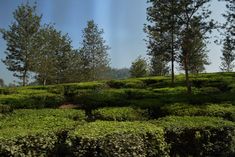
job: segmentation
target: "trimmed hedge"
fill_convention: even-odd
[[[165,127],[165,134],[166,142],[171,146],[170,151],[170,156],[191,156],[196,157],[213,156],[235,156],[235,123],[229,122],[219,118],[201,117],[167,117],[160,120],[155,124]]]
[[[83,124],[82,120],[85,119],[84,112],[77,110],[72,110],[46,109],[41,110],[16,110],[13,114],[4,116],[0,120],[0,156],[30,156],[63,156],[68,153],[65,151],[68,150],[65,145],[65,141],[67,137],[67,132],[75,127]],[[80,122],[75,121],[73,119],[80,120]]]
[[[161,108],[162,113],[164,113],[164,115],[184,116],[204,116],[217,117],[221,117],[228,120],[233,121],[235,122],[235,106],[234,106],[230,104],[213,104],[203,105],[197,106],[199,105],[180,104],[178,103],[179,104],[166,105],[162,107]]]
[[[168,156],[168,146],[165,142],[164,137],[164,133],[163,129],[156,126],[150,123],[146,122],[106,122],[98,121],[91,123],[87,124],[82,127],[75,130],[74,133],[70,134],[71,146],[71,152],[73,152],[75,156],[86,157],[90,156],[103,157],[126,157],[130,156],[141,157],[146,156],[150,157],[163,156]]]
[[[205,156],[235,156],[235,123],[218,118],[212,117],[177,117],[173,116],[147,122],[125,122],[103,121],[99,121],[88,123],[84,122],[85,117],[84,112],[77,110],[65,110],[45,109],[43,110],[16,110],[11,116],[7,115],[0,119],[0,156],[79,156],[86,157],[93,156],[102,157],[107,156],[111,157],[142,156],[150,157],[161,156],[192,156],[196,157]],[[79,120],[81,121],[74,121],[74,119]]]
[[[129,107],[112,107],[108,108],[103,108],[93,111],[93,115],[95,119],[105,120],[110,121],[133,121],[148,120],[148,114],[147,110],[140,109],[136,109]]]
[[[13,112],[13,108],[12,107],[8,105],[4,105],[0,104],[0,115],[3,114],[7,114]]]
[[[49,93],[45,93],[37,94],[31,93],[33,94],[28,94],[22,95],[18,94],[6,95],[0,95],[0,103],[3,104],[9,105],[16,109],[21,109],[28,108],[26,109],[35,108],[40,108],[51,107],[51,108],[59,106],[59,105],[65,101],[64,98],[64,96],[56,94]]]

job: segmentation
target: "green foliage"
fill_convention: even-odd
[[[93,81],[97,80],[104,79],[104,74],[108,71],[109,65],[109,60],[108,53],[109,47],[110,46],[106,45],[105,41],[102,36],[104,32],[103,31],[102,29],[99,29],[97,24],[92,20],[87,22],[87,27],[83,29],[83,34],[82,38],[83,38],[79,52],[79,54],[81,61],[82,76],[84,81]]]
[[[17,92],[16,88],[0,88],[0,94],[7,95],[12,94],[16,94]]]
[[[23,81],[21,85],[25,86],[29,77],[29,73],[32,69],[32,64],[35,53],[39,50],[39,44],[37,41],[37,36],[40,26],[41,16],[37,15],[36,10],[36,6],[31,6],[27,3],[28,4],[23,4],[19,6],[18,7],[13,13],[14,18],[14,22],[10,25],[8,30],[5,30],[1,31],[3,38],[7,43],[7,48],[5,52],[6,53],[6,57],[3,61],[3,62],[7,67],[7,69],[13,72],[15,77],[17,77],[21,80]]]
[[[76,110],[72,110],[46,109],[48,110],[42,109],[44,110],[16,110],[13,114],[2,117],[0,121],[0,155],[3,156],[51,156],[53,155],[60,156],[63,150],[59,150],[63,148],[66,136],[67,136],[67,132],[76,126],[78,126],[80,122],[73,121],[74,119],[79,120],[83,120],[85,117],[84,112]]]
[[[151,124],[147,122],[106,122],[99,121],[87,124],[82,127],[75,130],[75,132],[70,135],[71,140],[72,144],[71,143],[72,152],[74,152],[75,156],[97,156],[101,157],[106,156],[120,157],[133,156],[139,156],[137,157],[146,156],[168,156],[168,146],[164,140],[164,134],[163,129]]]
[[[60,95],[49,93],[47,93],[35,94],[32,93],[27,95],[20,94],[4,95],[0,95],[0,103],[5,104],[11,105],[14,108],[40,108],[51,107],[51,108],[59,106],[60,104],[64,102],[64,97]]]
[[[233,44],[230,38],[232,38],[227,35],[223,42],[224,42],[223,45],[223,49],[222,54],[223,56],[221,58],[222,62],[220,68],[223,72],[232,72],[235,66],[234,62],[235,58],[235,53],[234,51],[235,43]]]
[[[13,112],[13,108],[12,107],[8,105],[4,105],[0,104],[0,117],[2,113],[3,114],[7,114]]]
[[[51,84],[66,83],[71,81],[69,77],[74,77],[72,76],[70,71],[74,70],[72,64],[76,62],[77,58],[72,50],[71,42],[72,42],[68,35],[63,35],[61,31],[56,30],[56,28],[52,25],[46,25],[42,27],[41,27],[38,33],[37,38],[37,42],[39,42],[39,46],[37,46],[41,49],[35,54],[34,59],[32,71],[36,73],[36,78],[39,83],[43,85]],[[78,67],[80,66],[76,64],[77,68]],[[75,81],[80,81],[78,80],[72,80]]]
[[[110,121],[136,121],[147,120],[148,118],[148,114],[147,110],[137,109],[136,109],[129,107],[112,107],[108,108],[103,108],[95,110],[92,114],[94,115],[95,119],[105,120]]]
[[[21,136],[25,136],[30,134],[43,133],[49,131],[55,131],[61,129],[71,128],[76,125],[76,121],[74,121],[74,119],[78,119],[83,120],[85,117],[84,112],[83,112],[79,110],[74,110],[66,109],[68,110],[54,109],[50,109],[32,110],[25,109],[21,110],[15,110],[14,114],[4,116],[0,121],[1,122],[0,129],[0,138],[7,138],[5,139]]]
[[[162,112],[166,115],[185,116],[205,116],[216,117],[220,117],[224,118],[228,120],[235,121],[235,106],[234,106],[230,104],[215,104],[203,105],[199,106],[186,104],[175,104],[171,105],[166,105],[162,107],[161,108]]]
[[[142,77],[146,76],[148,72],[148,66],[146,61],[143,57],[142,59],[140,55],[134,62],[133,61],[130,69],[130,71],[131,77],[135,78]]]
[[[233,122],[225,121],[219,118],[201,117],[167,117],[158,121],[157,124],[165,127],[165,136],[167,143],[171,145],[170,152],[170,156],[193,156],[197,157],[204,156],[235,156],[235,125]]]

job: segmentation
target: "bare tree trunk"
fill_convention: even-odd
[[[23,82],[22,86],[26,86],[26,81],[27,77],[26,79],[27,72],[26,69],[23,73],[23,74],[22,78],[23,76],[22,80],[23,78]]]
[[[46,86],[46,84],[47,80],[45,78],[43,81],[43,85]]]
[[[186,79],[187,93],[190,94],[192,93],[190,80],[189,79],[189,71],[188,66],[189,62],[188,53],[187,51],[185,54],[184,62],[185,74]]]
[[[175,28],[174,23],[174,19],[175,21],[174,15],[174,11],[173,13],[174,5],[173,7],[174,3],[174,0],[172,0],[171,3],[172,10],[171,11],[172,20],[171,23],[172,21],[171,32],[171,78],[172,76],[171,80],[172,84],[173,85],[175,81],[174,66],[174,56],[175,58],[174,53],[174,26]]]
[[[172,85],[173,85],[175,81],[174,67],[174,35],[172,31],[172,39],[171,43],[172,41],[171,50],[171,76],[172,78],[171,77]]]

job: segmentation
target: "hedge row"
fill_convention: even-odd
[[[44,108],[49,107],[51,108],[59,106],[59,105],[65,101],[64,96],[56,94],[48,93],[44,93],[42,94],[33,94],[23,95],[19,94],[5,95],[0,95],[0,103],[2,104],[9,105],[14,108],[18,109],[27,108]]]
[[[152,121],[132,122],[98,121],[89,123],[82,121],[85,117],[84,112],[77,110],[16,110],[13,114],[2,117],[0,121],[0,156],[82,156],[86,157],[93,156],[122,156],[150,156],[201,156],[235,156],[235,123],[218,118],[212,117],[167,117],[157,120]]]
[[[139,121],[148,120],[150,118],[148,114],[148,111],[146,110],[136,108],[126,107],[112,107],[108,108],[104,108],[98,109],[93,111],[92,115],[93,115],[95,119],[110,121]]]
[[[211,156],[215,157],[216,156],[225,157],[235,156],[235,123],[223,120],[219,118],[201,117],[167,117],[162,119],[155,123],[164,127],[165,129],[165,140],[170,146],[170,156],[185,156],[200,157]]]
[[[184,116],[204,116],[217,117],[221,117],[228,120],[235,122],[235,106],[231,104],[213,104],[201,105],[197,105],[181,104],[177,103],[175,104],[167,105],[163,106],[160,108],[163,115],[167,115]]]
[[[75,156],[79,156],[84,157],[92,156],[105,157],[103,156],[112,157],[124,157],[133,156],[137,157],[148,156],[168,156],[168,146],[164,139],[164,132],[163,128],[158,127],[150,123],[146,122],[106,122],[98,121],[91,123],[87,124],[71,133],[69,137],[71,141],[71,152],[73,152]]]
[[[192,76],[193,93],[189,98],[186,94],[186,89],[184,86],[184,79],[183,75],[178,75],[176,78],[176,83],[174,87],[171,86],[170,77],[150,77],[134,79],[104,81],[98,82],[93,82],[77,83],[45,86],[40,86],[9,88],[0,88],[0,104],[12,105],[15,108],[40,108],[49,107],[51,108],[56,107],[66,101],[72,102],[76,104],[85,105],[86,108],[95,109],[99,107],[128,106],[132,105],[145,108],[147,106],[153,107],[158,105],[176,103],[202,104],[207,103],[220,103],[227,102],[235,104],[235,98],[234,96],[235,92],[234,73],[226,73],[221,76],[221,74],[201,74],[196,76]]]

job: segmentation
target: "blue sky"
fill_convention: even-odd
[[[43,14],[42,23],[54,23],[57,29],[62,31],[64,33],[68,33],[72,40],[74,49],[79,47],[81,41],[82,31],[86,25],[87,21],[92,19],[97,23],[99,27],[104,29],[104,37],[107,43],[111,48],[109,52],[111,60],[111,66],[119,68],[130,66],[132,61],[140,55],[146,56],[146,45],[144,40],[145,34],[143,31],[143,26],[146,21],[146,9],[147,7],[146,0],[36,0],[38,7],[37,10],[38,14]],[[0,0],[0,28],[5,28],[6,30],[13,21],[12,12],[21,4],[27,2],[26,0]],[[220,58],[221,54],[221,46],[213,43],[214,38],[211,39],[211,44],[208,44],[209,56],[210,61],[212,64],[206,67],[206,72],[212,72],[219,71]],[[224,20],[220,13],[225,12],[225,6],[223,2],[219,2],[216,0],[212,0],[212,4],[211,8],[213,12],[212,17],[222,23]],[[0,78],[3,78],[6,83],[11,82],[18,79],[13,78],[12,73],[8,71],[2,62],[0,64]],[[6,42],[0,37],[0,57],[2,60],[5,56],[4,52],[6,48]],[[32,1],[28,0],[32,4],[36,1]],[[218,33],[212,33],[213,37]]]

